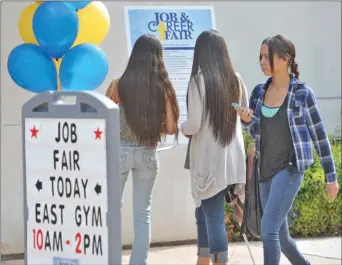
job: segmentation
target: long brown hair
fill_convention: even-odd
[[[239,97],[239,83],[231,62],[228,52],[226,44],[222,36],[215,30],[209,30],[201,33],[198,38],[195,45],[194,57],[191,76],[197,82],[200,73],[202,75],[205,83],[205,95],[206,99],[205,104],[205,115],[209,117],[209,123],[211,126],[215,139],[219,141],[222,146],[226,146],[229,145],[235,135],[237,116],[237,112],[232,108],[232,103],[238,103]]]
[[[126,69],[118,82],[118,88],[120,101],[123,107],[126,119],[131,129],[141,144],[149,146],[155,146],[161,139],[161,134],[164,129],[162,124],[165,118],[165,95],[167,95],[172,107],[173,112],[177,123],[179,116],[179,109],[175,92],[169,79],[163,60],[162,46],[159,40],[151,34],[145,34],[138,38],[135,43]],[[176,140],[178,135],[178,130],[176,134]]]

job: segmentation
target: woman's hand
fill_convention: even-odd
[[[333,183],[329,184],[326,184],[326,188],[327,192],[329,198],[335,200],[337,196],[339,191],[339,187],[338,183]]]
[[[236,110],[238,114],[243,122],[248,123],[252,120],[253,112],[253,111],[248,108],[244,108],[242,107]]]

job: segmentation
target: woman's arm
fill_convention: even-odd
[[[202,118],[203,110],[203,103],[201,99],[197,85],[194,79],[195,78],[191,78],[189,83],[188,94],[188,116],[187,120],[182,123],[181,127],[181,131],[182,131],[184,135],[190,136],[194,135],[198,133],[201,127]],[[201,84],[204,83],[203,79],[199,80]],[[198,78],[202,78],[204,77],[200,77]]]
[[[165,97],[165,106],[166,110],[165,123],[165,130],[166,134],[173,135],[177,132],[177,117],[176,117],[174,112],[168,96],[166,94]]]
[[[114,102],[117,104],[120,103],[118,87],[118,79],[114,79],[110,84],[106,92],[106,96],[110,98]]]
[[[323,123],[320,116],[317,105],[315,97],[311,89],[310,88],[308,97],[306,103],[306,120],[308,129],[318,155],[320,159],[320,162],[324,170],[326,178],[326,183],[337,183],[336,171],[335,168],[334,161],[332,156],[330,143]]]

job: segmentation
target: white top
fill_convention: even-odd
[[[192,194],[197,207],[201,206],[201,201],[212,197],[224,189],[229,185],[238,183],[242,184],[246,184],[246,165],[244,145],[241,123],[240,118],[237,119],[235,138],[232,141],[230,145],[226,147],[222,147],[219,142],[215,140],[212,129],[209,125],[209,117],[204,115],[205,107],[205,85],[203,75],[199,73],[198,82],[200,87],[201,97],[200,95],[195,80],[192,78],[189,83],[188,94],[188,119],[181,124],[181,129],[185,135],[192,135],[190,150],[190,169],[192,189]],[[248,100],[247,91],[243,81],[240,75],[236,73],[239,80],[240,90],[240,105],[244,107],[248,107]]]

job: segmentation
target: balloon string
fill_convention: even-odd
[[[60,65],[60,60],[58,59],[56,59],[57,65],[57,79],[58,91],[61,91],[60,76],[59,77]]]

